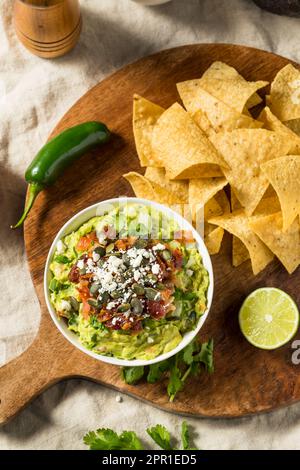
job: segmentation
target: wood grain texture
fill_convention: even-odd
[[[165,391],[165,384],[129,386],[121,381],[118,368],[93,359],[76,349],[64,339],[53,323],[46,308],[42,288],[44,266],[49,248],[57,232],[68,219],[80,210],[102,200],[120,195],[132,195],[130,188],[120,175],[131,170],[141,171],[135,149],[131,125],[132,113],[132,95],[136,92],[165,107],[178,99],[175,82],[199,77],[214,60],[222,60],[235,67],[249,80],[272,80],[277,71],[288,63],[287,59],[265,52],[241,46],[204,44],[183,47],[161,52],[126,67],[100,83],[79,100],[66,114],[51,134],[54,135],[66,128],[88,120],[102,120],[110,127],[114,134],[112,141],[104,147],[92,151],[65,173],[55,185],[42,193],[38,198],[30,216],[25,225],[25,241],[29,267],[41,306],[41,323],[37,337],[29,349],[21,356],[0,369],[1,396],[0,411],[0,422],[4,422],[13,416],[40,392],[59,380],[71,377],[83,377],[109,386],[169,411],[197,416],[218,417],[236,417],[270,410],[294,403],[300,399],[299,368],[291,363],[292,348],[290,344],[271,352],[259,350],[251,346],[241,335],[238,324],[238,310],[245,296],[259,286],[273,286],[284,288],[300,305],[300,269],[290,277],[277,261],[273,262],[265,271],[254,278],[249,261],[237,268],[231,267],[231,247],[230,237],[225,237],[221,253],[212,258],[215,276],[215,293],[213,305],[207,321],[200,333],[201,341],[213,337],[215,341],[215,373],[211,376],[204,374],[191,380],[183,392],[179,394],[174,403],[169,403]]]
[[[14,5],[14,21],[16,33],[19,39],[22,43],[30,52],[43,58],[53,58],[61,56],[70,51],[76,44],[81,33],[82,23],[80,12],[79,0],[15,0]]]

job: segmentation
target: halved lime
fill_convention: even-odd
[[[299,312],[296,304],[288,294],[277,288],[267,287],[265,288],[260,288],[252,292],[245,300],[239,312],[239,322],[242,333],[251,344],[259,348],[268,350],[275,349],[285,344],[294,336],[298,329],[299,325]]]

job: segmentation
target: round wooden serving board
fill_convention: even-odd
[[[64,174],[55,185],[42,193],[38,198],[25,227],[25,241],[29,267],[41,307],[41,320],[38,334],[29,349],[19,357],[0,369],[0,422],[5,422],[19,411],[36,396],[51,385],[63,379],[78,377],[89,379],[129,394],[165,410],[197,416],[216,417],[236,417],[275,409],[300,400],[300,379],[299,370],[291,361],[292,352],[291,343],[275,351],[262,351],[251,346],[241,335],[238,324],[238,310],[245,296],[259,286],[275,286],[287,290],[300,306],[299,269],[291,276],[276,261],[254,278],[249,261],[234,269],[231,264],[230,237],[225,238],[221,253],[212,257],[215,276],[215,293],[213,305],[208,319],[200,333],[202,341],[213,336],[215,343],[215,373],[211,376],[205,373],[196,378],[192,378],[182,393],[178,394],[174,403],[169,403],[164,384],[150,385],[144,382],[137,386],[128,386],[121,381],[119,368],[98,361],[79,351],[66,340],[55,327],[46,308],[42,286],[45,261],[52,241],[57,232],[66,221],[80,210],[96,202],[121,195],[133,195],[122,174],[131,170],[141,171],[135,149],[132,128],[132,96],[137,93],[166,107],[179,99],[176,90],[176,82],[199,77],[213,61],[221,60],[236,68],[248,80],[272,80],[279,69],[288,64],[288,60],[270,53],[241,46],[216,44],[204,44],[181,47],[165,51],[143,59],[122,69],[96,86],[80,99],[66,114],[54,130],[52,136],[67,128],[88,120],[103,120],[115,134],[109,144],[86,155]]]

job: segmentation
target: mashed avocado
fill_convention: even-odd
[[[200,317],[206,309],[206,298],[209,281],[208,273],[203,266],[201,256],[191,235],[184,232],[179,232],[175,223],[152,208],[131,203],[114,209],[103,215],[91,219],[59,242],[50,267],[53,276],[49,286],[52,303],[58,315],[63,319],[85,347],[97,353],[123,359],[142,359],[149,360],[173,349],[181,342],[183,334],[195,328]]]

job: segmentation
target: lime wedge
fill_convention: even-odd
[[[251,344],[259,348],[271,350],[279,347],[285,344],[294,336],[298,329],[299,323],[299,312],[297,306],[291,297],[286,293],[280,289],[269,287],[271,288],[261,288],[254,291],[246,298],[239,312],[239,322],[242,333]]]

